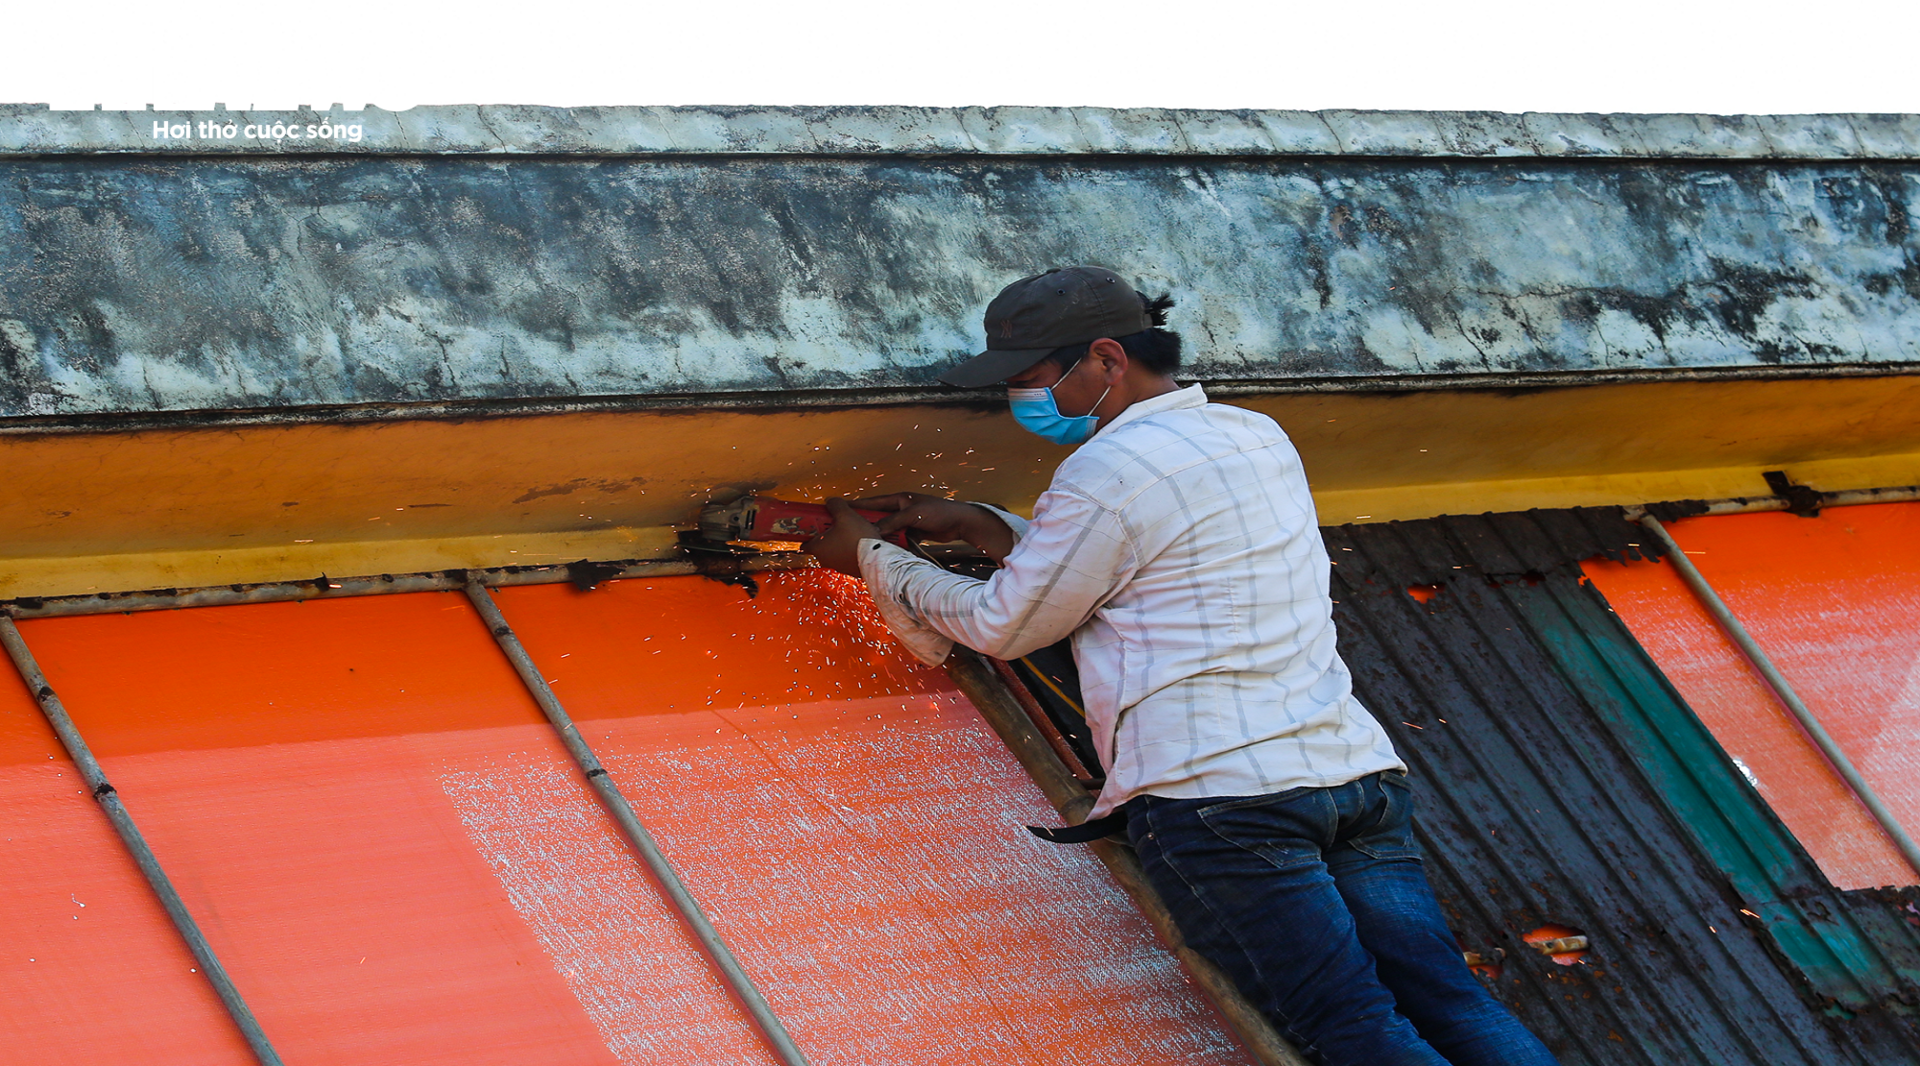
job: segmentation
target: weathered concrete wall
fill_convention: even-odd
[[[226,111],[51,111],[43,104],[0,104],[0,154],[349,154],[656,155],[755,154],[925,156],[930,155],[1098,155],[1499,157],[1914,160],[1920,157],[1920,116],[1896,114],[1759,115],[1506,113],[1502,112],[1195,110],[1026,107],[552,107],[513,105],[426,106],[399,112],[380,110]],[[235,127],[216,135],[201,132],[207,121]],[[308,125],[349,128],[309,137]]]
[[[1801,366],[1808,368],[1920,365],[1920,240],[1909,221],[1920,198],[1920,162],[1862,162],[1835,148],[1825,160],[1337,158],[1223,158],[1173,147],[1164,154],[1060,157],[1059,151],[900,156],[686,153],[645,158],[301,157],[180,158],[0,153],[0,418],[430,401],[913,388],[977,347],[979,310],[1004,282],[1049,265],[1098,261],[1179,298],[1174,325],[1188,334],[1200,379],[1297,383]]]

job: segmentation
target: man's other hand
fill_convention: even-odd
[[[835,497],[826,500],[825,505],[833,520],[833,525],[828,531],[803,543],[802,550],[816,558],[822,565],[850,576],[859,577],[858,547],[861,540],[880,539],[882,535],[879,529],[860,515],[843,499]]]
[[[892,512],[877,527],[882,535],[905,529],[914,530],[930,541],[941,542],[964,541],[981,550],[998,564],[1011,551],[1014,541],[1011,529],[990,510],[973,504],[915,492],[904,492],[856,500],[854,506],[867,510]]]

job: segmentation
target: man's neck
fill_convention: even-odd
[[[1128,372],[1110,393],[1106,400],[1097,405],[1093,413],[1099,415],[1103,422],[1110,423],[1127,409],[1137,403],[1176,391],[1180,388],[1172,377],[1143,371],[1130,367]]]

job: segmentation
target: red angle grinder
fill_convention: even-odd
[[[834,521],[824,505],[748,495],[727,503],[711,503],[704,506],[697,517],[701,538],[716,541],[801,541],[828,532]],[[857,513],[871,522],[880,522],[889,513],[855,509]],[[885,535],[887,541],[903,547],[908,546],[904,530]]]

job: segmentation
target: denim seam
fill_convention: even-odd
[[[1212,813],[1255,807],[1306,792],[1319,786],[1299,786],[1276,792],[1224,801],[1198,808],[1193,813],[1204,823]]]
[[[1225,937],[1246,962],[1248,969],[1261,984],[1264,998],[1276,1002],[1276,1007],[1270,1016],[1265,1010],[1260,1012],[1268,1017],[1270,1022],[1278,1018],[1283,1035],[1304,1055],[1313,1056],[1316,1049],[1292,1028],[1290,1020],[1277,1010],[1277,996],[1273,995],[1271,982],[1258,964],[1257,959],[1231,933],[1231,925],[1223,920],[1204,891],[1193,883],[1168,856],[1168,850],[1164,844],[1156,844],[1161,863],[1186,887],[1189,894],[1206,912],[1216,927],[1226,933]],[[1157,831],[1154,824],[1152,807],[1150,803],[1144,805],[1149,836],[1153,837]],[[1245,847],[1234,841],[1228,841],[1238,847]],[[1208,830],[1219,835],[1209,824]]]

